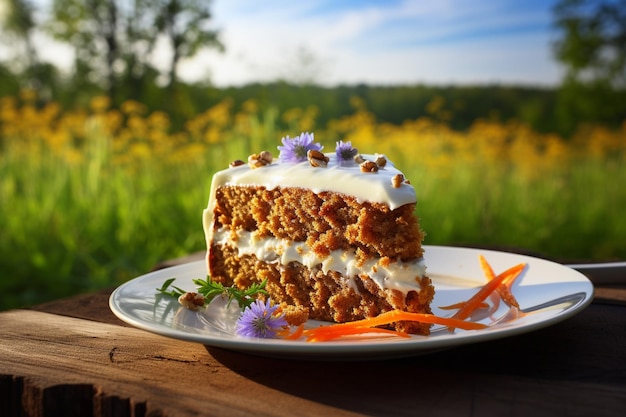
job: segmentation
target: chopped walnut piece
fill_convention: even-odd
[[[316,150],[308,150],[307,155],[307,157],[312,167],[326,167],[330,159],[321,152]]]
[[[245,162],[241,160],[233,160],[229,165],[229,167],[233,168],[234,167],[240,166],[245,164]]]
[[[354,156],[354,160],[357,164],[361,164],[367,161],[361,156],[363,155],[360,154],[358,154]]]
[[[376,157],[375,162],[379,167],[383,167],[386,165],[387,161],[385,156],[383,155],[377,154],[375,155]]]
[[[266,164],[258,159],[258,155],[254,154],[248,157],[248,164],[250,168],[254,169],[265,166]]]
[[[392,178],[391,180],[393,188],[398,188],[403,184],[404,180],[404,176],[402,174],[398,174],[393,177]]]
[[[183,306],[193,311],[197,311],[200,307],[204,306],[205,300],[204,296],[198,293],[194,292],[186,292],[178,298],[179,303]]]
[[[259,159],[264,161],[268,164],[271,164],[273,160],[273,155],[268,151],[261,151],[263,152],[259,153]]]
[[[273,158],[271,153],[267,151],[263,151],[258,154],[253,154],[248,157],[248,163],[250,167],[254,169],[268,165],[272,164]]]
[[[360,164],[360,168],[362,172],[367,172],[374,173],[378,171],[378,165],[374,162],[370,161],[366,161]]]

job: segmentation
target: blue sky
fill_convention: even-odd
[[[488,84],[557,85],[563,71],[553,58],[551,44],[556,39],[551,24],[551,10],[556,0],[246,0],[212,0],[213,27],[219,29],[226,51],[202,50],[195,58],[181,63],[179,75],[188,82],[209,79],[217,86],[239,85],[257,81],[270,81],[280,78],[290,81],[312,81],[325,85],[368,83],[383,85],[424,83],[429,84]],[[38,40],[41,57],[63,67],[72,62],[71,48],[56,44],[42,36]],[[169,49],[162,42],[153,55],[153,63],[165,71]],[[33,0],[40,5],[47,5],[51,0]]]
[[[186,79],[199,79],[208,75],[216,85],[237,85],[252,81],[267,81],[280,77],[295,81],[311,79],[326,85],[365,83],[388,84],[417,83],[444,84],[508,83],[532,85],[555,85],[561,78],[561,69],[552,57],[551,45],[555,38],[551,23],[551,9],[556,0],[431,0],[349,1],[309,0],[300,2],[291,0],[214,0],[212,7],[215,27],[220,29],[226,52],[205,51],[193,60],[182,64],[181,73]]]

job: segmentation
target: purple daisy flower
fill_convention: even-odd
[[[276,332],[283,327],[288,325],[283,314],[276,316],[274,315],[279,305],[271,306],[269,297],[265,303],[261,300],[257,300],[244,310],[236,324],[236,334],[242,336],[260,338],[276,338]]]
[[[282,162],[301,162],[307,160],[307,151],[312,150],[321,151],[324,147],[318,143],[314,143],[314,134],[312,133],[305,132],[300,135],[290,139],[289,136],[282,138],[282,142],[284,146],[278,146],[278,150],[280,151],[279,158]]]
[[[340,142],[336,142],[336,154],[339,161],[351,161],[358,154],[358,150],[355,148],[353,148],[350,141],[344,143],[343,141],[338,141]]]

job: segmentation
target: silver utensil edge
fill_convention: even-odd
[[[592,281],[594,285],[626,285],[626,262],[610,262],[606,263],[573,264],[565,264],[565,266],[576,270],[582,273]]]

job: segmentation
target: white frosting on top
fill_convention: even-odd
[[[335,153],[325,153],[329,160],[327,167],[314,167],[307,161],[296,163],[281,162],[277,158],[269,165],[253,169],[247,164],[242,165],[217,172],[213,177],[211,189],[212,194],[209,201],[209,209],[213,208],[215,190],[221,185],[240,185],[263,186],[270,190],[280,187],[293,187],[309,189],[316,193],[327,191],[335,192],[353,196],[360,202],[366,201],[386,204],[393,210],[403,205],[416,202],[416,194],[414,188],[409,184],[403,183],[397,188],[393,187],[392,180],[394,176],[402,173],[389,161],[376,172],[362,172],[359,165],[352,161],[345,161],[339,162]],[[361,155],[366,159],[372,161],[376,159],[374,155]]]

